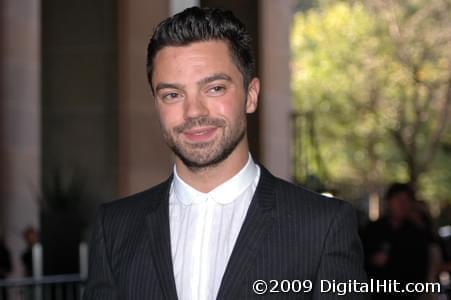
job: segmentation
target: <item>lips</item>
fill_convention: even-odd
[[[202,127],[200,128],[194,128],[184,131],[183,134],[190,142],[195,142],[193,143],[200,142],[206,142],[210,140],[213,136],[217,129],[217,127]]]

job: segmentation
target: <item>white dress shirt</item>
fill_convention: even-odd
[[[260,175],[260,170],[249,155],[248,163],[234,176],[208,193],[202,193],[191,187],[179,177],[174,166],[174,178],[171,185],[169,201],[169,212],[171,243],[173,266],[178,298],[182,300],[204,300],[215,299],[219,289],[224,272],[258,183]]]

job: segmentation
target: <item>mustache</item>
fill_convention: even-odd
[[[202,117],[198,117],[200,118],[194,118],[186,120],[183,124],[179,125],[174,128],[174,131],[179,134],[187,130],[189,130],[195,127],[207,126],[220,127],[224,127],[226,126],[226,122],[222,119],[214,118]]]

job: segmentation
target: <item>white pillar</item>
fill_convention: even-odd
[[[41,244],[40,243],[36,243],[32,248],[32,264],[33,278],[38,280],[43,278],[43,249]],[[42,286],[36,285],[33,290],[34,292],[34,300],[42,300]]]
[[[40,243],[36,243],[32,248],[32,274],[35,279],[39,279],[42,278],[43,274],[43,249],[41,244]]]
[[[38,207],[37,203],[40,181],[40,14],[40,0],[2,0],[0,4],[0,42],[1,46],[0,59],[0,177],[1,220],[2,218],[6,240],[12,254],[14,270],[12,276],[20,276],[22,268],[20,257],[25,245],[21,233],[28,224],[38,228]]]
[[[199,6],[200,5],[200,1],[198,0],[170,0],[170,14],[173,15],[180,12],[189,7],[195,6]]]
[[[79,260],[80,276],[82,280],[83,280],[87,279],[88,275],[88,247],[87,243],[83,242],[82,241],[79,245]]]
[[[291,143],[292,137],[291,120],[292,104],[290,82],[290,43],[289,39],[294,5],[293,0],[262,0],[260,7],[260,71],[262,83],[261,100],[261,115],[260,119],[262,154],[262,161],[275,175],[290,180],[292,176],[292,162]]]

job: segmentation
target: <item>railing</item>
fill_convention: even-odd
[[[68,275],[64,275],[46,276],[38,279],[32,278],[9,279],[0,281],[0,300],[78,300],[82,298],[84,282],[79,274],[70,274]]]
[[[0,280],[0,300],[77,300],[81,299],[83,293],[84,283],[87,277],[88,265],[87,256],[88,258],[88,249],[86,243],[80,243],[79,248],[79,264],[80,274],[67,274],[61,275],[43,276],[43,251],[42,247],[39,243],[34,245],[32,250],[33,266],[33,277],[23,278],[13,278],[4,280]]]

